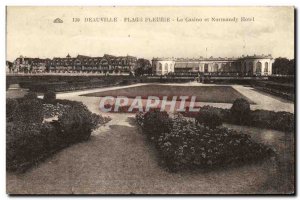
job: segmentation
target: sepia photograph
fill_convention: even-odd
[[[295,7],[291,6],[124,6],[6,6],[6,93],[6,194],[11,195],[295,195],[296,170],[295,141],[296,128],[295,115],[296,84],[295,49]]]

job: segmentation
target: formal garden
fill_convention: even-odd
[[[210,100],[214,94],[211,90],[222,92],[222,95],[214,95],[214,101],[218,101],[227,95],[225,104],[197,104],[195,108],[200,108],[199,112],[191,112],[187,105],[184,111],[176,112],[163,111],[153,108],[146,112],[141,112],[136,108],[129,112],[129,106],[120,106],[117,113],[102,113],[99,109],[99,102],[105,91],[109,92],[112,96],[123,87],[118,87],[113,90],[99,89],[99,94],[92,90],[60,93],[44,92],[43,98],[30,91],[23,98],[7,99],[7,168],[8,191],[18,191],[26,193],[35,192],[43,192],[46,184],[49,193],[58,192],[65,193],[69,191],[71,182],[75,192],[81,193],[86,184],[94,184],[88,189],[90,193],[120,192],[125,193],[135,192],[145,193],[149,192],[164,193],[172,191],[181,193],[222,191],[222,193],[247,192],[259,191],[263,193],[269,190],[260,186],[266,186],[268,181],[274,183],[271,187],[273,191],[291,191],[293,187],[293,162],[294,113],[278,111],[252,109],[261,102],[252,102],[235,88],[221,87],[198,86],[199,90],[190,86],[173,87],[178,85],[161,85],[161,91],[156,83],[146,87],[138,86],[124,87],[122,95],[129,96],[141,95],[139,90],[157,91],[164,95],[171,96],[177,92],[190,92],[185,88],[192,88],[194,95]],[[115,105],[105,105],[106,108],[114,108]],[[174,88],[167,93],[167,88]],[[41,180],[45,180],[45,184],[41,184]],[[70,181],[67,185],[65,180]]]
[[[230,109],[224,109],[207,106],[201,107],[199,112],[195,113],[188,112],[176,113],[168,113],[159,109],[152,109],[147,112],[136,112],[136,120],[142,131],[156,148],[162,161],[169,170],[174,171],[189,169],[210,169],[232,166],[238,166],[260,162],[277,156],[275,151],[270,147],[252,140],[251,136],[222,126],[223,123],[237,124],[237,125],[257,127],[278,130],[291,134],[294,130],[294,115],[286,112],[277,112],[261,110],[250,111],[250,103],[243,99],[236,99]]]
[[[109,118],[90,112],[86,106],[83,103],[74,101],[56,99],[56,94],[53,92],[46,92],[43,99],[39,99],[35,93],[30,92],[22,98],[12,99],[7,99],[6,108],[7,131],[6,138],[7,166],[7,171],[13,171],[22,172],[34,165],[45,159],[56,152],[66,147],[76,143],[88,140],[93,130],[109,121]]]

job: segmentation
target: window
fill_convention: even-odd
[[[166,72],[168,69],[168,64],[166,62],[164,69]]]
[[[218,64],[214,64],[214,68],[213,71],[216,72],[218,71]]]
[[[205,64],[204,67],[204,72],[207,73],[208,71],[208,64]]]
[[[268,62],[265,62],[265,65],[264,72],[268,72]]]
[[[253,74],[253,62],[249,62],[248,65],[249,66],[248,71],[249,74]]]
[[[162,65],[163,64],[159,63],[159,70],[162,70]]]
[[[256,67],[256,74],[260,74],[261,73],[262,63],[261,62],[257,62]]]

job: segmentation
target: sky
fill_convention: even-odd
[[[73,58],[79,54],[90,56],[101,56],[106,53],[118,56],[129,55],[150,59],[154,57],[181,57],[197,58],[201,56],[206,57],[236,57],[244,55],[271,54],[274,58],[281,57],[294,58],[294,7],[288,7],[12,7],[8,6],[7,11],[6,26],[6,50],[7,60],[11,61],[20,56],[45,58],[64,57],[69,53]],[[118,22],[84,22],[85,18],[116,18]],[[146,19],[152,19],[156,17],[170,18],[170,22],[145,22]],[[138,17],[143,22],[125,22],[124,18],[132,19]],[[54,23],[55,18],[60,18],[64,23]],[[241,17],[255,20],[241,22]],[[238,21],[219,21],[233,18]],[[74,22],[72,18],[79,18],[80,22]],[[190,19],[198,19],[192,23]],[[216,22],[211,18],[220,19]]]

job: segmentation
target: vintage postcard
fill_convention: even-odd
[[[163,194],[172,195],[221,195],[269,194],[290,195],[295,194],[295,65],[294,57],[295,41],[295,7],[192,7],[67,7],[6,6],[6,190],[8,194],[50,194],[149,195]]]

